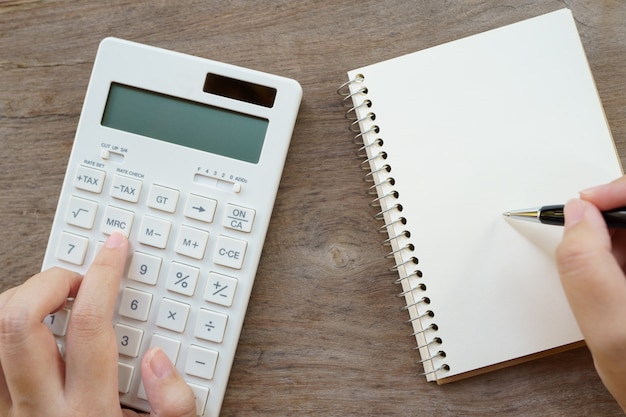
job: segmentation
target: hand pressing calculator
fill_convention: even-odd
[[[194,392],[199,416],[217,416],[220,410],[302,95],[301,86],[294,80],[109,37],[100,44],[73,145],[42,269],[58,266],[84,274],[106,237],[118,229],[128,236],[131,249],[126,275],[122,279],[113,322],[119,355],[118,378],[121,404],[149,412],[140,372],[140,361],[149,346],[161,346]],[[64,336],[71,313],[71,304],[45,319],[64,354]]]

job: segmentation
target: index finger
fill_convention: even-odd
[[[581,198],[592,203],[601,210],[608,210],[617,208],[622,206],[626,206],[626,176],[622,176],[612,182],[594,187],[580,192]]]
[[[73,305],[66,337],[66,388],[70,394],[75,391],[82,397],[94,400],[111,401],[103,392],[103,386],[111,386],[117,402],[117,382],[117,352],[112,322],[114,307],[126,261],[129,244],[123,234],[116,232],[110,236],[85,275]]]

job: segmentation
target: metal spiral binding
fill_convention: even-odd
[[[420,283],[417,287],[412,288],[406,291],[402,292],[397,295],[399,297],[403,297],[407,294],[413,291],[419,290],[422,291],[426,291],[427,287],[424,283]],[[424,302],[428,304],[430,303],[430,299],[426,297],[422,297],[418,302],[415,302],[402,308],[401,311],[407,309],[420,303],[420,302]]]
[[[427,376],[429,375],[438,373],[440,371],[448,371],[450,370],[450,366],[446,364],[443,364],[437,368],[427,372],[420,373],[419,376]],[[433,358],[432,356],[431,358],[427,358],[430,360],[434,359]]]
[[[375,170],[370,170],[367,174],[363,176],[363,180],[366,182],[375,182],[374,179],[374,175],[375,175],[384,171],[389,172],[391,171],[391,167],[386,164],[381,167]]]
[[[363,137],[368,134],[373,132],[374,133],[379,133],[380,129],[377,125],[373,125],[366,131],[358,133],[352,140],[352,142],[356,145],[364,145]]]
[[[430,299],[427,297],[422,297],[421,299],[411,304],[408,304],[402,307],[401,310],[402,311],[408,310],[409,309],[421,303],[428,304],[430,304]],[[425,290],[426,289],[422,290],[425,291]]]
[[[407,280],[413,277],[414,279],[418,279],[422,278],[423,275],[421,270],[417,269],[416,269],[409,274],[404,276],[402,276],[395,280],[394,283],[398,285],[401,285],[404,280]]]
[[[392,197],[397,199],[398,197],[399,199],[399,194],[397,191],[393,190],[392,191],[380,197],[378,197],[372,200],[369,204],[372,207],[381,207],[381,201]]]
[[[371,100],[367,99],[361,103],[351,108],[345,113],[345,117],[349,120],[353,120],[351,121],[357,120],[356,115],[357,108],[358,109],[368,107],[366,108],[371,108],[372,104]]]
[[[403,226],[407,224],[407,219],[403,217],[399,217],[393,221],[383,225],[382,226],[378,228],[378,232],[381,233],[388,233],[387,229],[389,226],[393,226],[397,224],[402,224]],[[405,237],[410,237],[410,232],[406,231],[401,232],[401,234],[407,236]],[[390,241],[392,238],[386,240]],[[393,237],[394,239],[397,237]]]
[[[386,160],[387,158],[387,153],[383,151],[382,151],[377,154],[371,157],[364,160],[360,163],[360,168],[364,170],[371,169],[371,165],[370,167],[371,162],[377,159]]]
[[[410,323],[417,320],[421,320],[427,317],[432,318],[434,317],[434,312],[431,311],[433,310],[427,310],[426,312],[418,316],[411,318],[410,319],[405,321],[406,323]]]
[[[416,331],[410,334],[409,336],[414,336],[421,335],[430,330],[435,331],[439,330],[438,329],[438,327],[435,323],[431,323],[431,324],[424,328],[418,331]]]
[[[410,319],[406,321],[414,328],[410,336],[418,339],[418,345],[414,348],[420,352],[422,359],[416,363],[423,364],[424,371],[421,375],[436,379],[440,371],[447,371],[451,368],[445,363],[439,365],[435,363],[446,357],[445,351],[440,349],[434,354],[430,353],[432,347],[443,345],[442,339],[435,335],[439,328],[433,320],[435,315],[431,309],[425,308],[432,302],[427,295],[427,286],[423,279],[423,272],[418,268],[419,260],[414,254],[415,246],[409,240],[412,234],[406,229],[407,219],[401,215],[403,208],[398,191],[394,189],[396,182],[392,174],[392,168],[386,161],[388,156],[384,146],[384,134],[380,136],[381,128],[376,123],[375,105],[367,96],[369,91],[365,83],[365,76],[360,74],[338,87],[337,93],[343,97],[343,104],[346,108],[345,116],[351,123],[349,127],[350,131],[356,134],[351,141],[359,147],[355,154],[361,159],[360,168],[368,172],[362,177],[365,182],[370,184],[366,193],[374,197],[369,205],[380,209],[373,217],[384,221],[384,225],[379,228],[379,232],[387,233],[388,237],[381,244],[392,246],[391,251],[384,257],[388,259],[396,259],[396,264],[389,270],[398,272],[401,276],[393,282],[402,286],[402,290],[397,296],[406,298],[407,303],[401,310],[410,311]]]
[[[377,183],[375,183],[368,188],[367,193],[369,195],[378,195],[378,188],[384,186],[382,185],[387,184],[391,186],[395,185],[395,179],[392,177],[387,177],[386,179],[381,182]],[[380,227],[384,227],[386,226],[382,226]]]
[[[377,138],[370,144],[361,146],[356,152],[357,157],[362,158],[366,158],[367,156],[367,149],[372,146],[377,145],[377,146],[381,146],[384,144],[383,143],[382,139],[378,138]]]
[[[393,250],[386,255],[385,256],[386,259],[390,259],[395,257],[398,253],[404,251],[408,251],[413,252],[415,248],[413,244],[409,243],[399,249]]]
[[[353,121],[350,126],[350,130],[355,133],[361,132],[360,131],[360,126],[362,122],[366,120],[370,120],[374,121],[376,117],[375,113],[371,112],[370,111],[367,115],[362,118],[358,118]]]
[[[417,346],[412,349],[417,350],[418,350],[426,347],[432,345],[437,344],[441,344],[442,342],[442,340],[438,337],[436,337],[434,338],[426,344]]]

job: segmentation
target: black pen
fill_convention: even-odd
[[[564,226],[564,205],[549,205],[544,207],[520,210],[514,210],[503,213],[504,216],[514,219],[518,219],[536,222],[544,224]],[[604,218],[608,228],[626,228],[626,207],[622,207],[615,209],[601,212]]]

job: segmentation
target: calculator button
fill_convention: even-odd
[[[213,221],[215,212],[217,205],[217,201],[213,199],[208,198],[193,194],[189,194],[184,212],[186,217],[209,223]]]
[[[89,244],[89,239],[85,237],[66,232],[62,232],[60,238],[59,243],[57,247],[56,254],[57,259],[77,265],[83,265],[85,257]]]
[[[131,383],[134,372],[134,367],[130,365],[124,363],[118,362],[118,391],[121,393],[128,393],[130,390]]]
[[[199,229],[182,225],[180,229],[176,242],[175,251],[180,254],[197,259],[202,259],[205,253],[206,247],[209,237],[209,232]]]
[[[127,237],[130,233],[134,217],[134,212],[122,209],[112,206],[107,206],[104,215],[101,227],[101,232],[108,235],[112,234],[115,231],[122,231]]]
[[[46,324],[54,335],[59,336],[65,336],[69,319],[70,314],[70,310],[66,308],[61,309],[47,316],[44,320],[44,324]]]
[[[226,212],[222,224],[224,227],[245,232],[251,232],[255,216],[255,210],[230,204],[226,205]]]
[[[141,321],[146,321],[148,317],[152,299],[152,294],[127,287],[122,292],[121,301],[120,299],[119,315]]]
[[[162,258],[144,253],[140,252],[134,252],[128,271],[128,278],[140,282],[151,285],[156,285],[161,268]]]
[[[204,413],[209,393],[209,388],[204,386],[196,385],[197,384],[188,383],[188,385],[193,391],[196,403],[196,411],[197,415],[202,416]]]
[[[176,262],[172,262],[167,275],[166,288],[171,291],[184,295],[191,296],[194,294],[199,274],[199,269],[188,265]]]
[[[217,304],[225,306],[231,306],[232,304],[235,291],[237,284],[237,279],[217,273],[211,272],[208,277],[207,285],[204,294],[204,300]]]
[[[73,183],[75,188],[95,193],[101,193],[103,186],[106,174],[106,172],[101,170],[91,168],[84,166],[79,166],[75,175]]]
[[[92,229],[94,224],[96,214],[98,205],[95,201],[88,200],[74,196],[73,195],[70,199],[65,219],[66,223],[79,227],[87,229]]]
[[[155,209],[171,213],[175,212],[179,196],[179,192],[178,190],[154,184],[151,188],[148,199],[148,206]]]
[[[173,364],[176,365],[180,348],[181,342],[178,340],[167,337],[157,334],[153,334],[152,339],[150,345],[151,348],[156,346],[160,347]]]
[[[116,175],[113,180],[113,182],[110,193],[112,197],[118,199],[135,203],[138,202],[142,185],[142,181],[130,178],[120,175]]]
[[[188,350],[186,363],[184,371],[187,374],[210,380],[213,378],[218,358],[218,352],[213,350],[203,348],[195,345],[191,345]]]
[[[144,400],[148,400],[144,385],[142,380],[139,386],[139,387],[137,391],[137,397]]]
[[[174,365],[175,365],[178,357],[178,353],[180,348],[180,341],[156,334],[154,334],[151,341],[150,347],[159,346]],[[141,382],[139,388],[137,392],[137,397],[141,399],[148,400],[143,382]]]
[[[158,248],[164,249],[166,247],[171,227],[171,222],[151,216],[144,216],[138,234],[138,241],[141,243]]]
[[[222,343],[228,319],[228,316],[217,312],[205,309],[200,309],[198,312],[194,335],[198,338],[218,343]]]
[[[141,343],[143,336],[143,332],[141,329],[118,323],[115,326],[115,333],[117,341],[118,353],[124,355],[131,357],[138,357]]]
[[[247,241],[236,239],[221,235],[220,235],[217,242],[216,249],[213,260],[214,263],[236,269],[241,269],[243,262],[247,246]]]
[[[163,298],[160,304],[156,322],[157,326],[181,333],[184,331],[187,322],[190,309],[190,305],[178,302],[167,298]]]

